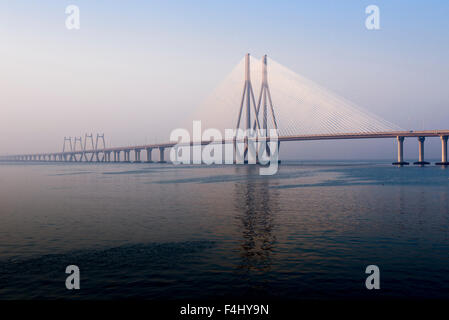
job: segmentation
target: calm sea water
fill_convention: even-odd
[[[0,164],[0,299],[66,298],[105,299],[118,298],[173,299],[328,299],[449,298],[449,170],[433,166],[397,168],[385,163],[290,163],[284,162],[275,176],[260,176],[256,166],[181,166],[150,164]],[[65,290],[65,267],[71,264],[78,265],[81,271],[81,291]],[[381,289],[368,291],[365,287],[365,267],[371,264],[379,265],[381,273]]]

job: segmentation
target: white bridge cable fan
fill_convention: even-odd
[[[343,133],[367,133],[397,131],[404,129],[381,118],[328,90],[301,76],[272,60],[268,58],[267,65],[268,74],[267,78],[269,90],[271,95],[275,118],[281,136],[306,135],[324,134],[328,135]],[[224,133],[224,129],[234,129],[238,118],[245,78],[245,59],[242,59],[232,71],[194,113],[192,120],[201,120],[203,129],[215,128]],[[257,105],[259,98],[262,79],[262,60],[250,57],[250,76],[255,98]],[[268,101],[267,123],[269,129],[274,127],[270,105]],[[257,117],[261,126],[263,122],[262,104]],[[253,125],[255,120],[252,112],[251,124]]]

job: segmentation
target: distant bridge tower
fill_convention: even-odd
[[[83,156],[85,161],[92,161],[94,156],[94,153],[92,152],[89,159],[88,159],[86,151],[87,151],[87,142],[90,141],[90,150],[95,150],[95,148],[93,139],[93,135],[92,132],[89,136],[87,133],[85,135],[83,152]]]
[[[72,140],[72,138],[70,137],[64,137],[63,150],[63,154],[65,155],[61,156],[64,158],[64,161],[67,161],[67,156],[64,152],[66,152],[66,142],[68,142],[69,150],[71,152],[73,151]],[[69,161],[73,160],[72,159],[72,156],[70,154]],[[51,154],[49,157],[50,161],[51,159]]]
[[[66,152],[66,142],[68,141],[69,143],[70,151],[73,151],[73,145],[72,147],[71,137],[64,137],[63,151],[61,152]]]
[[[250,54],[248,53],[245,57],[245,81],[242,96],[239,112],[238,120],[237,122],[236,129],[240,128],[241,119],[242,115],[243,107],[244,103],[246,106],[246,129],[249,130],[251,129],[251,108],[254,112],[254,118],[257,124],[260,129],[260,127],[257,115],[256,105],[253,91],[250,76]]]
[[[248,135],[251,130],[251,114],[254,113],[254,118],[258,129],[260,129],[259,119],[257,115],[256,104],[252,87],[250,75],[250,54],[248,53],[245,57],[245,81],[241,101],[236,129],[240,129],[243,107],[245,103],[246,123],[246,133],[244,145],[243,156],[241,154],[239,149],[235,147],[236,159],[241,159],[244,161],[248,154],[248,146],[249,148],[248,139]],[[236,135],[235,140],[238,139]],[[234,144],[236,146],[236,140]]]
[[[73,150],[74,152],[80,151],[84,150],[83,149],[82,137],[81,136],[79,137],[74,137],[74,146]],[[77,159],[76,154],[77,153],[74,153],[73,156],[74,161],[82,161],[82,155],[81,155],[79,160]],[[77,142],[79,142],[79,146],[80,146],[79,150],[77,150]]]
[[[267,55],[264,55],[262,62],[262,79],[261,88],[258,101],[257,108],[257,115],[259,115],[260,109],[262,104],[263,109],[262,110],[262,129],[264,129],[264,135],[268,135],[268,103],[269,101],[271,117],[273,124],[273,129],[278,129],[278,125],[276,119],[273,105],[270,90],[268,85],[267,72]],[[254,121],[254,128],[256,128],[256,121]]]
[[[103,150],[103,156],[100,160],[99,154],[100,152],[98,147],[99,143],[99,141],[101,141],[103,145],[103,148],[101,149],[105,149],[106,148],[105,144],[104,133],[100,135],[100,134],[97,133],[95,145],[95,149],[96,159],[98,162],[103,161],[105,161],[106,154]]]
[[[250,74],[250,55],[246,53],[245,60],[245,80],[238,118],[236,129],[240,129],[240,126],[242,118],[242,113],[245,104],[246,118],[246,126],[247,134],[250,134],[250,130],[253,130],[254,137],[262,133],[262,135],[267,137],[269,128],[278,130],[278,126],[275,114],[268,82],[267,69],[267,54],[262,59],[262,78],[261,87],[257,104],[257,106],[254,97]],[[248,151],[248,138],[246,135],[244,149],[243,160],[247,159]],[[271,153],[266,142],[265,144],[264,150],[266,150],[268,155]],[[269,126],[268,121],[268,117],[269,113],[273,125]],[[236,157],[242,157],[238,152],[238,148],[236,148]],[[254,121],[252,126],[251,114],[254,113]],[[262,123],[262,129],[260,124],[259,115],[261,113]],[[257,152],[262,152],[262,150],[257,150]],[[259,132],[261,128],[263,131]]]

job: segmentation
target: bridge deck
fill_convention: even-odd
[[[393,138],[400,137],[434,137],[449,136],[449,130],[425,130],[423,131],[396,131],[367,133],[352,133],[330,134],[299,135],[287,136],[279,136],[277,140],[281,142],[292,141],[303,141],[326,140],[355,139]],[[81,150],[61,152],[41,153],[25,154],[21,154],[6,156],[1,158],[9,157],[40,156],[70,155],[88,153],[96,153],[126,151],[163,148],[169,148],[175,146],[177,142],[168,142],[164,143],[131,146],[114,147],[94,150]],[[233,140],[221,140],[219,141],[202,141],[201,144],[204,145],[211,143],[231,143]],[[200,142],[190,142],[183,145],[192,145],[197,144]]]

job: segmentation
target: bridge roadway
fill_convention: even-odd
[[[177,144],[181,146],[189,145],[192,146],[200,143],[192,141],[187,143],[179,144],[176,142],[170,142],[153,144],[105,148],[101,149],[79,150],[60,152],[11,155],[0,157],[1,161],[86,161],[111,162],[111,153],[114,157],[113,162],[120,162],[120,154],[124,153],[124,162],[130,162],[130,152],[135,151],[135,162],[141,162],[140,151],[147,150],[147,162],[152,162],[151,153],[153,149],[159,149],[160,153],[160,162],[164,162],[164,149],[173,147]],[[442,153],[441,162],[435,163],[441,165],[449,165],[447,157],[447,142],[449,134],[449,130],[426,130],[422,131],[395,131],[368,133],[317,134],[309,135],[278,136],[278,142],[297,141],[336,140],[343,139],[363,139],[386,138],[396,138],[398,142],[398,161],[392,164],[399,165],[409,164],[403,160],[403,143],[405,138],[414,137],[418,138],[419,144],[419,161],[414,163],[418,165],[430,164],[424,160],[424,141],[426,137],[440,137],[442,145]],[[232,143],[234,140],[223,140],[213,141],[202,141],[201,144],[206,145],[212,143]]]

